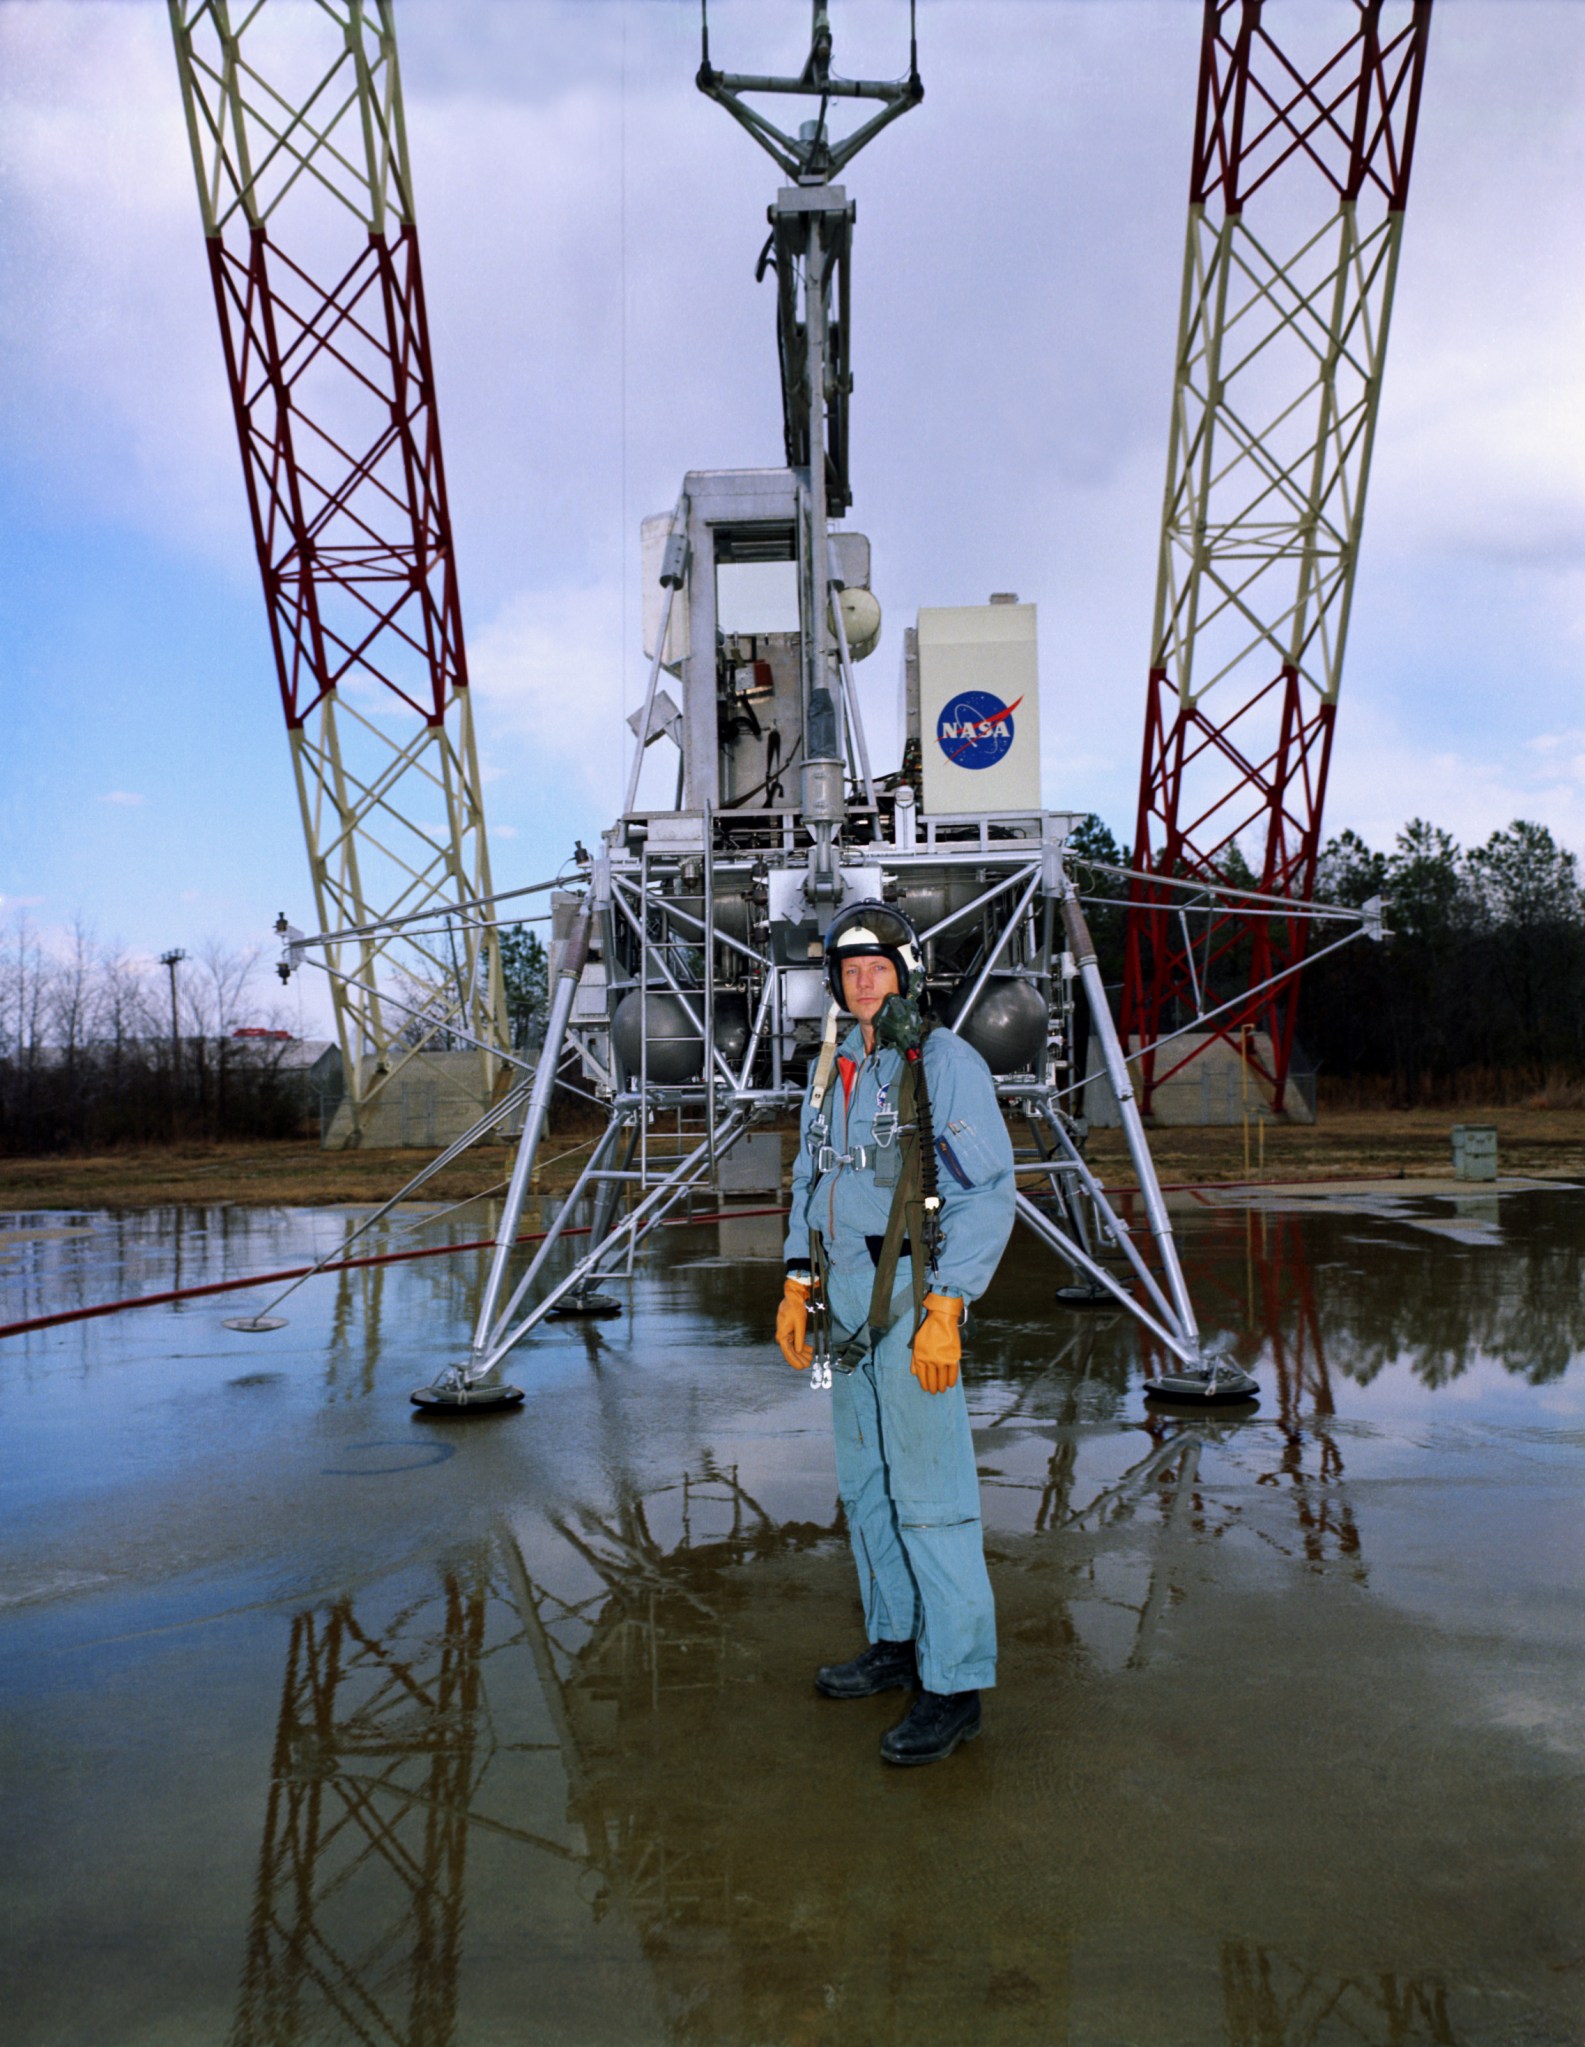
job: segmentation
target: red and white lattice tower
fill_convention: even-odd
[[[1423,76],[1432,0],[1340,0],[1334,13],[1347,39],[1299,57],[1297,33],[1328,32],[1326,11],[1268,28],[1261,0],[1206,0],[1187,236],[1134,862],[1139,871],[1215,884],[1239,880],[1244,856],[1261,892],[1300,903],[1311,895]],[[1252,991],[1195,1032],[1139,1062],[1141,1102],[1218,1038],[1252,1060],[1282,1110],[1293,1043],[1297,979],[1255,992],[1304,958],[1305,920],[1179,915],[1183,894],[1135,880],[1128,918],[1124,1042],[1147,1047],[1245,990]]]
[[[408,160],[391,0],[323,0],[308,9],[169,0],[212,278],[321,929],[361,932],[327,951],[348,1095],[340,1132],[354,1143],[383,1122],[375,1107],[396,1080],[434,1071],[437,1048],[472,1045],[460,1084],[452,1049],[450,1084],[481,1104],[490,1096],[505,1039],[498,959],[479,922],[454,907],[490,893],[488,856]]]

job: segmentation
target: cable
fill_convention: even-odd
[[[0,1325],[0,1339],[149,1306],[166,1304],[300,1279],[315,1274],[315,1267],[302,1267],[139,1296]],[[320,1272],[339,1272],[494,1248],[494,1238],[359,1257],[316,1268]],[[726,1221],[787,1214],[785,1206],[716,1211],[687,1217],[663,1219],[661,1227],[691,1227]],[[523,1244],[541,1241],[548,1232],[537,1231],[521,1234],[513,1242]],[[575,1226],[560,1233],[565,1237],[590,1235],[590,1226]]]

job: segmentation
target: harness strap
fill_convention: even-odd
[[[917,1107],[919,1074],[916,1062],[904,1059],[899,1092],[899,1113],[904,1125],[898,1183],[894,1192],[875,1276],[868,1319],[872,1341],[878,1341],[890,1324],[891,1303],[904,1242],[908,1242],[916,1327],[922,1316],[926,1288],[923,1228],[923,1192]]]
[[[833,1366],[849,1373],[878,1345],[891,1326],[891,1306],[899,1262],[905,1254],[909,1259],[915,1330],[923,1323],[929,1271],[940,1248],[939,1197],[922,1153],[921,1134],[930,1135],[928,1097],[921,1056],[903,1059],[892,1141],[900,1147],[899,1172],[882,1240],[867,1239],[876,1267],[866,1324],[843,1338],[830,1315],[826,1248],[818,1226],[810,1229],[813,1300],[823,1303]],[[828,1012],[826,1035],[810,1091],[817,1118],[835,1064],[836,1004]],[[841,1163],[864,1165],[866,1147],[856,1147]],[[816,1159],[816,1177],[829,1168]]]
[[[891,1326],[891,1308],[899,1261],[906,1251],[910,1261],[915,1329],[922,1323],[927,1286],[923,1228],[924,1224],[923,1181],[916,1110],[919,1078],[916,1062],[905,1060],[899,1090],[899,1115],[902,1120],[899,1178],[892,1198],[885,1235],[880,1244],[866,1324],[850,1336],[833,1362],[842,1370],[851,1371],[878,1345]]]
[[[828,1007],[821,1047],[810,1089],[810,1102],[816,1118],[820,1116],[825,1095],[829,1087],[836,1060],[839,1007],[833,1000]]]

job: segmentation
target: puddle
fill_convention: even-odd
[[[1156,1366],[1123,1316],[1055,1309],[1060,1271],[1020,1245],[978,1317],[968,1386],[1003,1653],[982,1739],[938,1771],[888,1772],[875,1749],[902,1696],[836,1705],[813,1694],[813,1665],[858,1645],[857,1597],[835,1495],[825,1398],[783,1369],[768,1336],[780,1279],[775,1225],[743,1221],[662,1232],[611,1322],[549,1324],[513,1360],[523,1408],[461,1425],[414,1416],[406,1393],[464,1352],[484,1270],[477,1255],[326,1274],[293,1293],[273,1334],[228,1331],[221,1318],[266,1307],[270,1288],[83,1322],[0,1343],[0,1742],[7,1760],[0,1884],[10,1957],[7,2041],[256,2043],[785,2042],[1342,2043],[1576,2043],[1585,2033],[1585,1945],[1578,1792],[1585,1751],[1579,1617],[1585,1562],[1585,1199],[1572,1190],[1387,1194],[1176,1209],[1198,1310],[1262,1386],[1250,1420],[1148,1417],[1138,1384]],[[365,1213],[212,1209],[23,1220],[0,1238],[0,1319],[303,1264],[338,1247]],[[489,1225],[405,1213],[357,1248],[408,1250]]]

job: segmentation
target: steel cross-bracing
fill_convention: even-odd
[[[1122,1034],[1139,1059],[1141,1102],[1218,1038],[1252,1062],[1278,1113],[1286,1106],[1296,1011],[1296,971],[1306,953],[1307,920],[1251,919],[1207,897],[1192,931],[1181,893],[1155,881],[1240,882],[1301,905],[1311,897],[1429,32],[1431,0],[1348,0],[1349,33],[1340,46],[1300,50],[1325,21],[1283,22],[1280,43],[1261,0],[1207,0],[1138,810]],[[1250,992],[1159,1056],[1147,1049],[1243,989]]]
[[[744,849],[716,846],[712,904],[688,889],[689,860],[613,850],[596,857],[588,893],[563,898],[571,926],[560,944],[545,1041],[477,1317],[471,1356],[414,1399],[460,1404],[501,1400],[505,1361],[548,1315],[602,1311],[597,1287],[629,1276],[639,1246],[696,1194],[717,1191],[719,1162],[760,1125],[797,1113],[804,1076],[792,1070],[794,1005],[803,968],[778,959],[775,939],[757,940],[739,908],[757,873],[799,878],[806,855],[788,832],[760,831]],[[1181,1369],[1229,1374],[1227,1365],[1203,1362],[1201,1337],[1076,888],[1065,871],[1059,845],[1068,820],[1048,819],[1008,843],[983,828],[966,841],[956,820],[939,838],[932,824],[914,846],[876,845],[904,900],[939,901],[942,913],[919,932],[928,974],[952,959],[962,996],[952,1029],[963,1028],[996,970],[1025,974],[1052,991],[1052,1039],[1025,1075],[998,1078],[1002,1106],[1026,1127],[1018,1158],[1020,1219],[1073,1273],[1087,1300],[1113,1299]],[[553,1085],[569,1047],[610,1106],[607,1126],[527,1264],[516,1269],[520,1222]],[[1075,993],[1086,1003],[1115,1098],[1147,1222],[1138,1244],[1075,1142],[1075,1085],[1065,1082]],[[605,1015],[575,1006],[593,954],[603,962],[600,996],[615,985],[639,997],[632,1040],[623,1054]],[[564,1235],[591,1202],[585,1247],[568,1259]],[[668,1066],[686,1046],[697,1048],[697,1071],[682,1079]],[[652,1013],[650,989],[675,1008]],[[653,1125],[669,1122],[664,1149]]]
[[[353,933],[326,954],[348,1094],[345,1136],[366,1137],[374,1103],[413,1062],[458,1044],[474,1048],[465,1091],[479,1107],[489,1100],[505,1035],[498,957],[476,918],[446,911],[491,895],[490,870],[407,150],[391,0],[322,0],[313,8],[170,0],[171,20],[248,497],[321,927]],[[419,935],[413,913],[432,913]]]

